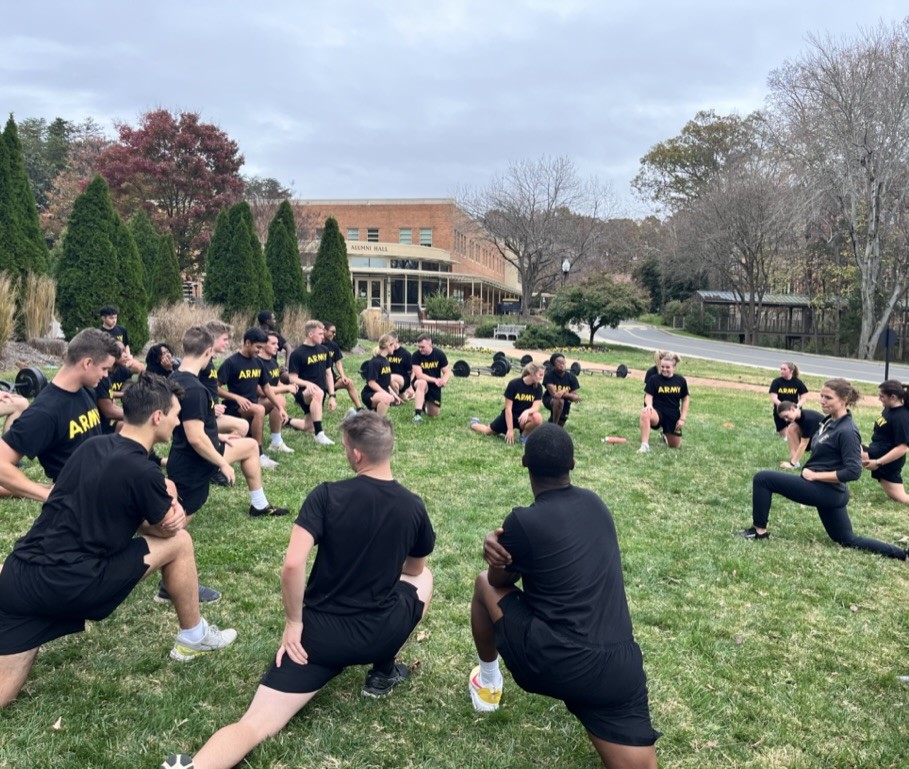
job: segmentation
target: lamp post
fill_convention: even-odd
[[[571,265],[567,257],[562,263],[563,287],[566,283],[570,271]]]

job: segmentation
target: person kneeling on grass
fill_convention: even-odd
[[[664,442],[671,448],[680,448],[682,441],[682,429],[686,422],[690,401],[686,378],[675,373],[675,357],[669,354],[660,361],[659,373],[646,378],[644,404],[640,418],[641,444],[638,453],[646,453],[650,452],[649,437],[652,429],[659,427]]]
[[[504,684],[497,657],[500,652],[516,683],[526,691],[562,700],[570,712],[581,721],[606,768],[656,769],[655,742],[660,735],[651,725],[642,655],[634,638],[625,592],[616,530],[609,510],[595,493],[571,485],[570,472],[574,467],[574,448],[570,436],[557,425],[544,424],[528,438],[521,463],[529,470],[530,485],[536,501],[529,507],[513,509],[499,529],[486,535],[483,553],[490,568],[477,576],[471,608],[471,626],[480,664],[470,674],[468,686],[474,709],[483,712],[498,710]],[[514,586],[518,579],[523,581],[523,591]]]
[[[544,367],[534,363],[527,363],[522,370],[522,377],[513,379],[508,384],[504,392],[504,408],[498,417],[488,426],[481,423],[478,418],[472,418],[470,426],[472,430],[487,435],[503,434],[507,444],[512,445],[520,433],[522,442],[526,441],[529,434],[543,423],[541,411],[543,392],[542,382],[544,375]]]
[[[780,467],[788,469],[797,469],[801,467],[801,459],[809,447],[811,440],[819,429],[824,419],[824,414],[813,410],[806,409],[791,401],[781,401],[776,409],[779,419],[788,425],[784,433],[787,443],[790,459],[780,463]]]
[[[409,667],[394,658],[428,609],[432,591],[432,576],[424,561],[434,548],[435,535],[421,498],[394,481],[390,463],[393,446],[392,422],[372,412],[360,412],[344,419],[341,425],[342,444],[355,478],[319,485],[306,498],[292,532],[281,577],[286,619],[281,643],[272,666],[264,676],[246,713],[235,723],[218,730],[194,757],[172,755],[161,766],[207,769],[234,767],[259,743],[278,732],[323,686],[349,666],[371,663],[361,694],[382,698],[410,675]],[[314,546],[318,550],[307,582],[305,563]]]
[[[30,531],[18,541],[0,571],[0,708],[12,702],[22,688],[41,645],[59,637],[84,630],[86,618],[95,621],[108,617],[142,579],[160,569],[177,611],[180,629],[170,656],[181,662],[230,645],[238,635],[231,629],[222,631],[204,621],[199,610],[197,573],[192,540],[184,528],[185,515],[159,468],[147,459],[154,444],[170,441],[180,410],[176,389],[160,377],[143,373],[123,397],[125,424],[120,433],[97,437],[81,445],[69,459]]]

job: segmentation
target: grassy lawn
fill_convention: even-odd
[[[663,767],[905,767],[909,761],[909,690],[894,682],[895,673],[909,673],[909,632],[905,609],[909,577],[907,564],[839,548],[828,540],[814,510],[778,500],[771,511],[771,540],[749,543],[731,535],[750,523],[750,483],[753,473],[786,458],[785,445],[774,435],[767,394],[695,387],[682,451],[668,451],[655,439],[651,455],[636,455],[642,381],[581,375],[584,399],[567,424],[576,446],[575,483],[600,492],[615,516],[623,554],[627,593],[648,676],[654,726],[664,733],[656,748]],[[446,392],[442,418],[412,426],[409,407],[394,409],[397,478],[424,498],[439,539],[430,561],[437,585],[428,619],[403,650],[401,660],[420,664],[418,671],[387,700],[370,701],[358,695],[365,669],[350,669],[327,686],[281,735],[258,748],[242,766],[258,769],[395,767],[573,769],[599,765],[582,729],[561,704],[521,692],[507,677],[501,711],[481,718],[471,710],[465,679],[475,660],[467,616],[473,580],[482,565],[481,538],[516,505],[532,501],[519,449],[468,431],[471,415],[488,422],[498,413],[506,379],[454,379]],[[110,619],[45,647],[18,702],[0,713],[0,767],[156,767],[167,752],[196,750],[215,729],[242,714],[277,645],[284,624],[278,578],[292,520],[247,520],[248,495],[240,488],[215,489],[192,527],[202,580],[224,592],[222,601],[205,612],[210,621],[237,628],[241,636],[231,649],[184,666],[166,659],[176,627],[173,611],[152,602],[155,584],[142,584]],[[349,475],[341,446],[317,447],[309,436],[290,432],[285,439],[298,452],[265,476],[269,500],[295,510],[316,483]],[[908,515],[867,476],[853,485],[852,519],[857,532],[893,542],[909,532]],[[38,514],[35,502],[0,500],[0,552],[5,554]],[[683,362],[679,373],[767,385],[772,373],[692,360]],[[652,363],[648,353],[619,349],[606,354],[569,356],[641,371]],[[860,405],[855,418],[867,439],[878,410]],[[343,395],[326,426],[332,438],[348,402]],[[449,352],[449,359],[488,365],[489,355]],[[607,434],[628,436],[626,446],[605,446],[600,440]],[[355,373],[360,359],[352,357],[346,368]]]

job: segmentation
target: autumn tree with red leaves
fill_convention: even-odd
[[[244,161],[237,144],[217,126],[201,122],[200,115],[194,112],[182,112],[176,115],[162,108],[142,114],[137,128],[123,123],[115,124],[120,138],[97,159],[96,168],[107,180],[114,203],[122,216],[128,217],[143,208],[157,225],[168,230],[173,236],[180,267],[189,274],[198,274],[201,260],[210,240],[212,227],[219,211],[239,198],[243,191],[243,182],[239,172]]]

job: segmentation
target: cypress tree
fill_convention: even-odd
[[[325,322],[330,321],[336,325],[336,340],[343,349],[351,349],[357,342],[358,325],[356,307],[344,238],[341,234],[337,222],[332,216],[326,220],[317,255],[312,269],[311,278],[312,291],[310,301],[310,307],[313,317]]]
[[[116,212],[112,212],[111,228],[111,239],[117,253],[118,261],[118,292],[111,302],[117,306],[119,311],[118,322],[127,328],[130,338],[130,345],[138,352],[144,347],[149,338],[148,323],[149,298],[145,288],[144,269],[137,246],[128,228]]]
[[[287,307],[305,305],[306,293],[293,212],[289,203],[286,199],[280,205],[269,226],[265,250],[265,257],[267,268],[273,283],[275,298],[273,309],[279,318]]]
[[[256,234],[254,219],[250,206],[246,201],[241,201],[231,208],[230,215],[234,229],[234,238],[239,237],[240,231],[238,225],[239,220],[243,220],[249,243],[249,249],[252,268],[246,279],[251,282],[256,290],[256,299],[253,308],[266,309],[274,309],[275,298],[272,279],[268,270],[262,246]]]
[[[225,312],[229,315],[240,312],[245,312],[251,315],[261,309],[261,292],[260,285],[255,279],[254,273],[255,265],[252,241],[254,237],[250,232],[245,218],[241,215],[234,216],[234,209],[231,208],[231,240],[226,271],[230,278],[225,306]]]
[[[150,295],[157,305],[172,304],[182,301],[183,297],[183,284],[176,253],[174,239],[170,233],[166,233],[159,240],[159,253],[156,263],[157,269],[153,279],[153,289]]]
[[[203,286],[203,297],[207,303],[226,305],[228,297],[228,287],[232,276],[228,275],[229,255],[232,237],[228,208],[223,208],[218,216],[206,256],[205,265],[205,276]]]
[[[18,275],[18,269],[15,258],[16,250],[14,243],[15,229],[13,221],[13,212],[10,181],[9,176],[9,153],[6,142],[0,134],[0,271],[7,272],[14,275]]]
[[[98,312],[100,307],[116,300],[120,292],[118,281],[118,255],[111,237],[114,215],[107,184],[101,176],[95,176],[82,195],[76,199],[69,219],[62,252],[57,268],[57,308],[60,314],[63,332],[68,339],[85,328],[98,325]]]
[[[2,138],[6,146],[6,179],[8,199],[7,203],[11,224],[12,263],[20,278],[30,271],[39,274],[47,274],[49,267],[49,252],[40,227],[36,204],[26,171],[15,121],[11,114],[5,126]]]
[[[156,232],[146,212],[140,209],[129,221],[128,227],[137,247],[144,269],[144,285],[148,296],[153,302],[160,304],[153,288],[155,276],[158,270],[158,262],[161,236]]]

